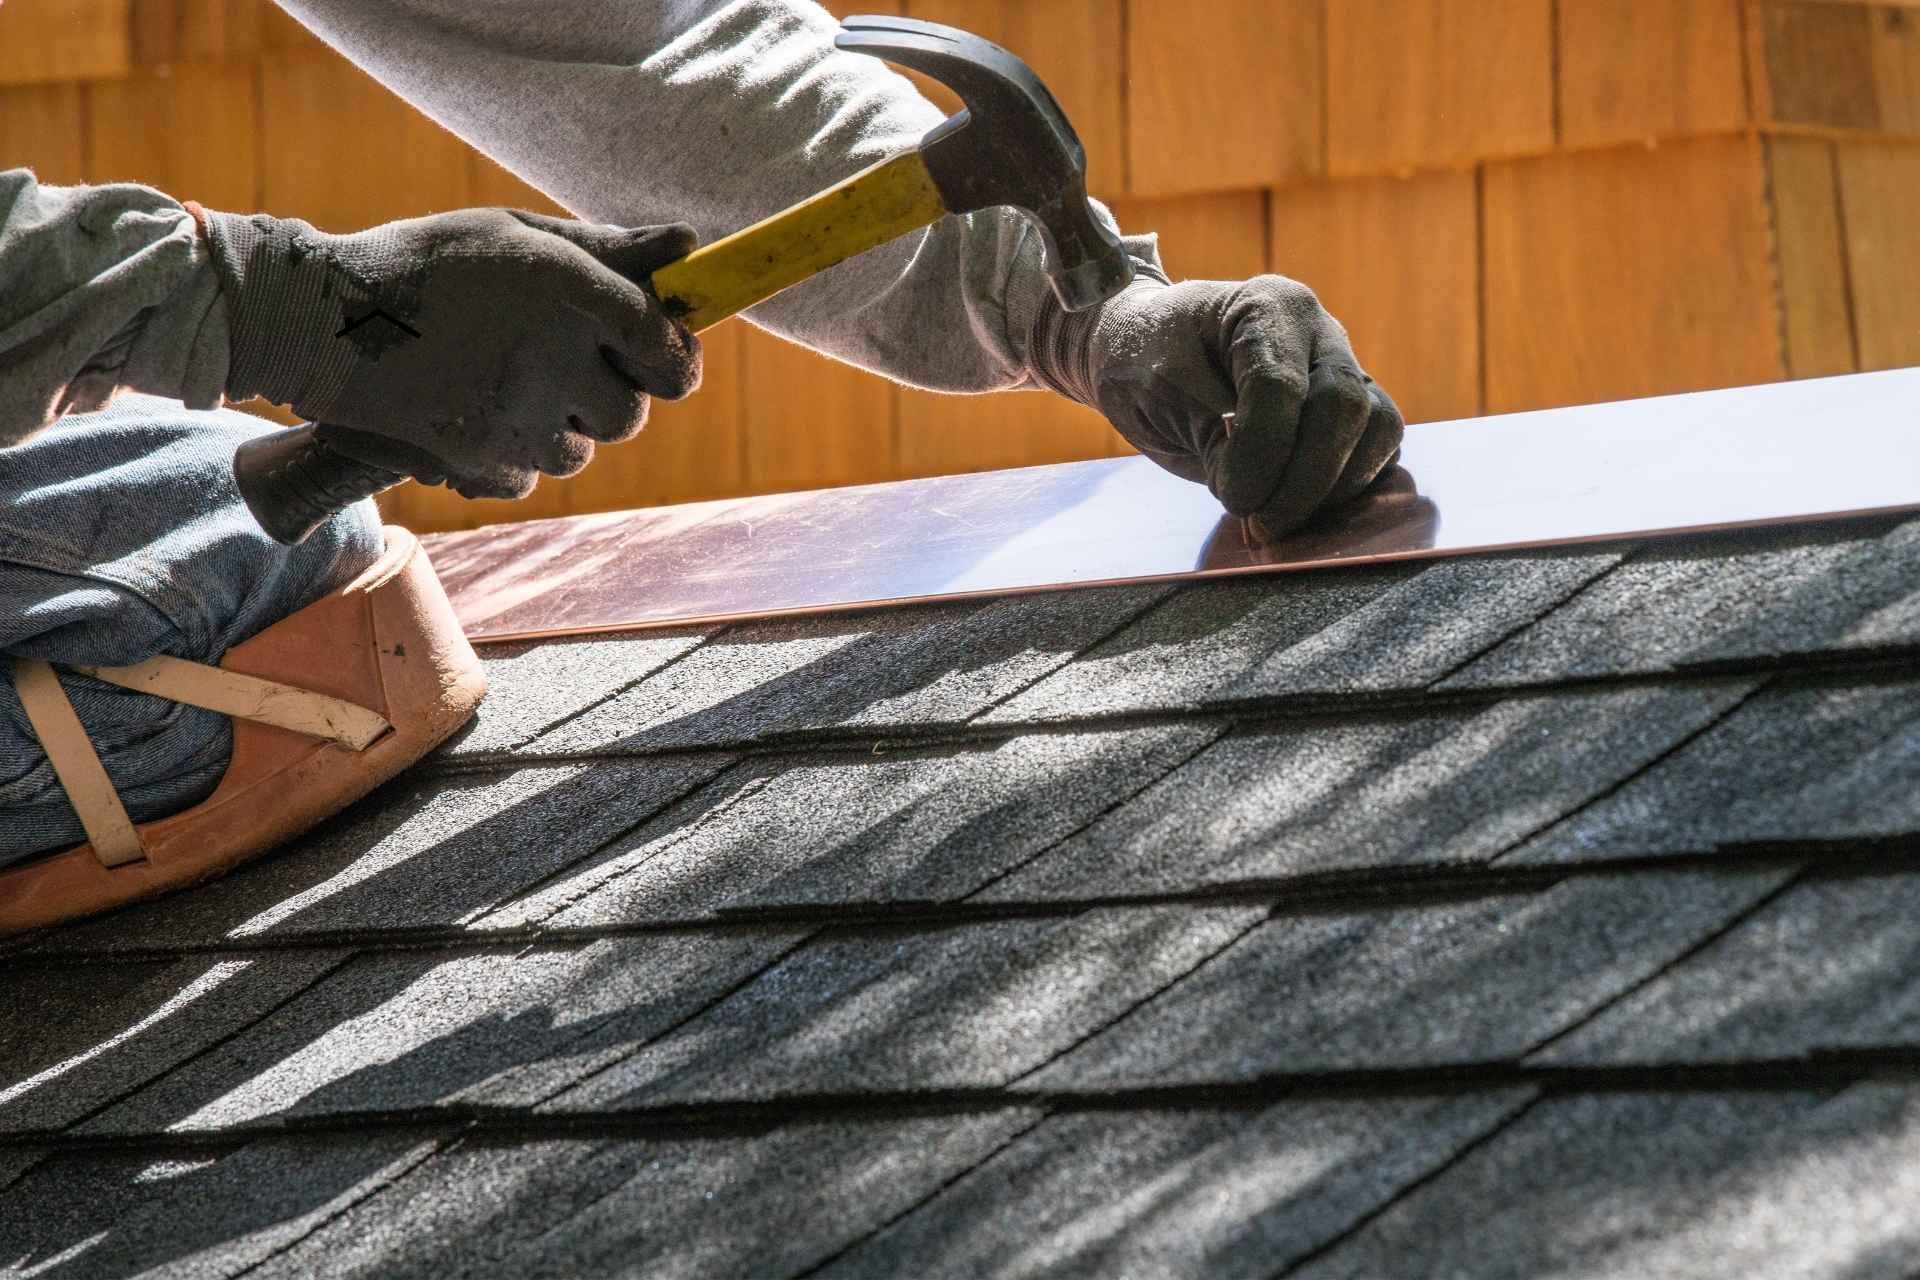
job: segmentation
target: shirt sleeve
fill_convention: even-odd
[[[589,220],[631,225],[685,221],[710,241],[782,210],[872,163],[911,148],[943,115],[879,59],[834,50],[835,20],[811,0],[511,0],[279,0],[283,7],[406,100],[574,212]],[[942,219],[932,227],[856,257],[748,311],[750,321],[836,358],[921,387],[958,392],[1031,387],[1024,346],[1046,284],[1040,242],[1024,215],[998,209]],[[1151,238],[1128,242],[1137,256],[1152,257]]]
[[[156,191],[129,183],[78,188],[42,185],[28,169],[0,171],[0,448],[32,438],[64,414],[99,409],[121,389],[137,389],[205,408],[218,404],[226,380],[228,351],[226,310],[208,251],[184,206]]]

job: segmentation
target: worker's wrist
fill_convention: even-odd
[[[350,274],[341,270],[331,249],[332,238],[301,221],[203,211],[203,226],[229,308],[231,349],[227,393],[232,400],[260,396],[313,418],[324,417],[354,367],[357,349],[338,335],[346,305],[362,292]]]
[[[1079,313],[1068,313],[1050,289],[1040,302],[1027,345],[1028,363],[1034,379],[1042,385],[1083,405],[1093,406],[1092,333],[1102,307],[1095,307]]]
[[[1089,407],[1094,407],[1093,338],[1098,318],[1105,310],[1104,304],[1079,313],[1067,313],[1045,273],[1046,263],[1036,235],[1029,234],[1024,243],[1023,271],[1017,271],[1007,286],[1008,320],[1025,340],[1024,354],[1033,381]],[[1110,210],[1100,201],[1089,199],[1088,204],[1093,216],[1117,236],[1131,262],[1134,282],[1164,285],[1171,283],[1159,256],[1157,234],[1122,234]]]
[[[1028,339],[1028,363],[1034,379],[1042,385],[1087,407],[1097,407],[1095,396],[1099,366],[1098,327],[1109,310],[1129,295],[1164,288],[1170,283],[1157,261],[1135,259],[1135,279],[1121,294],[1099,305],[1077,312],[1068,312],[1050,289],[1042,299]]]

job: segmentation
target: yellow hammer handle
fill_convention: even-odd
[[[700,331],[839,262],[937,220],[947,211],[917,150],[876,164],[809,200],[703,248],[652,274],[652,286],[667,308],[690,329]],[[244,443],[235,455],[235,476],[247,504],[263,528],[284,544],[298,544],[337,510],[400,483],[406,476],[352,460],[318,440],[311,425]]]
[[[804,202],[704,247],[652,274],[653,291],[682,323],[696,333],[844,260],[937,220],[947,211],[917,149],[879,163]]]

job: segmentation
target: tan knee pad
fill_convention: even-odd
[[[23,662],[16,677],[27,710],[90,838],[85,844],[0,870],[0,934],[58,923],[206,880],[303,832],[410,766],[470,719],[485,691],[485,676],[418,541],[405,529],[388,527],[383,556],[354,582],[282,620],[229,651],[217,669],[167,658],[115,669],[83,669],[97,678],[234,715],[232,760],[215,791],[201,803],[173,816],[136,825],[128,821],[50,668]]]

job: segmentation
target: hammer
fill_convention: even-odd
[[[867,16],[846,19],[836,47],[866,53],[924,72],[955,91],[966,107],[927,133],[916,150],[885,160],[778,214],[702,248],[652,274],[649,286],[669,313],[695,333],[855,255],[930,224],[948,213],[962,214],[1001,205],[1019,208],[1034,221],[1043,243],[1047,276],[1062,306],[1082,311],[1117,294],[1132,279],[1132,265],[1114,233],[1093,215],[1085,192],[1085,151],[1059,106],[1039,78],[1017,57],[984,39],[956,29],[906,18]],[[350,427],[310,424],[248,442],[237,449],[233,470],[241,493],[260,526],[282,543],[299,544],[338,510],[403,482],[408,476],[354,460],[329,446],[328,439],[356,434]],[[422,481],[439,484],[444,476],[420,474]]]

